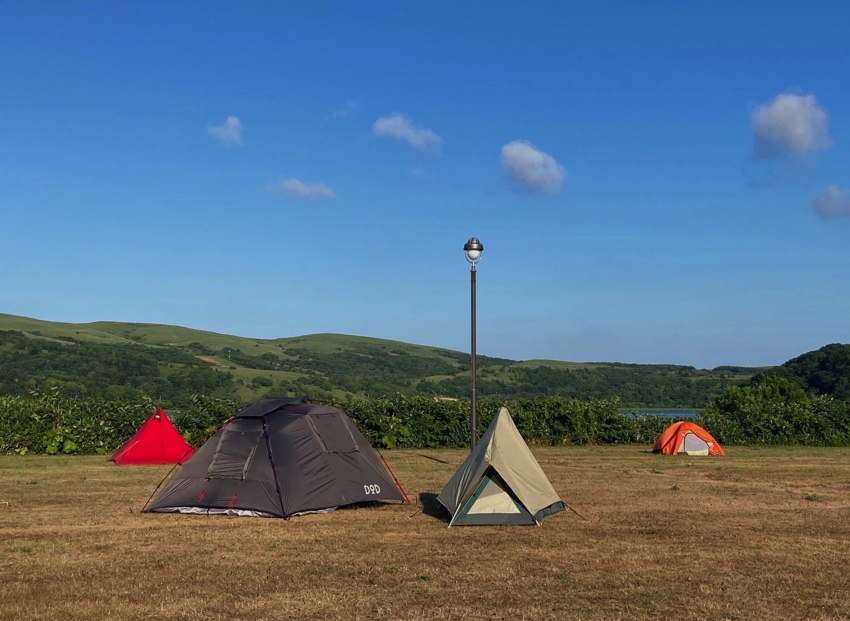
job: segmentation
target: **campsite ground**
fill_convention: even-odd
[[[466,455],[462,450],[393,450],[384,454],[417,506],[382,506],[285,520],[149,514],[138,512],[170,467],[118,467],[100,457],[0,457],[0,619],[74,619],[474,619],[741,619],[850,619],[850,449],[728,447],[726,458],[666,457],[649,454],[644,447],[535,447],[533,451],[561,497],[578,512],[557,513],[541,527],[487,527],[449,528],[434,514],[433,499]]]

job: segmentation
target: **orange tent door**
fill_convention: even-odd
[[[726,455],[723,449],[710,433],[698,425],[687,421],[679,421],[668,427],[659,437],[652,452],[671,455],[683,453],[696,454]],[[703,442],[688,442],[689,435]],[[707,445],[707,454],[703,451]]]

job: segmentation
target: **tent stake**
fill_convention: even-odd
[[[582,519],[586,521],[590,521],[582,515],[571,506],[565,503],[564,502],[565,507],[577,515]]]

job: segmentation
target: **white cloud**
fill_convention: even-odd
[[[330,187],[324,184],[318,183],[311,184],[305,183],[295,178],[292,178],[273,184],[269,188],[271,191],[284,192],[296,194],[302,198],[307,200],[326,199],[336,199],[337,195]]]
[[[751,123],[754,134],[754,156],[759,159],[767,159],[802,158],[812,152],[826,150],[832,145],[827,125],[828,115],[817,103],[814,95],[781,94],[765,105],[757,107],[751,114]]]
[[[550,155],[536,148],[527,141],[512,141],[501,148],[501,162],[512,179],[530,192],[552,194],[558,191],[566,175],[566,169]]]
[[[346,117],[350,114],[357,110],[360,106],[355,102],[350,101],[346,103],[344,108],[334,111],[331,116],[333,118],[341,118]]]
[[[372,130],[375,135],[381,137],[388,137],[409,143],[414,148],[420,150],[426,150],[439,147],[442,142],[442,137],[429,129],[418,128],[406,117],[400,114],[396,114],[380,118],[374,122]]]
[[[238,117],[230,116],[221,125],[207,126],[207,133],[225,146],[238,146],[242,144],[242,138],[241,133],[243,128]]]
[[[818,215],[824,219],[829,219],[850,216],[850,191],[839,189],[837,185],[829,185],[825,191],[810,201],[810,206]]]

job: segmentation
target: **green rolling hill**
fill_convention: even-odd
[[[0,314],[0,394],[24,394],[33,390],[55,387],[66,395],[133,399],[145,394],[165,405],[183,406],[194,392],[248,400],[267,395],[309,395],[314,398],[333,399],[423,394],[439,397],[467,398],[469,393],[469,353],[382,339],[334,334],[320,334],[274,339],[254,339],[168,325],[112,322],[64,323]],[[478,390],[481,397],[526,397],[556,395],[586,399],[619,398],[624,407],[702,408],[728,385],[745,381],[764,368],[726,367],[706,371],[685,366],[528,360],[524,361],[478,356]]]

